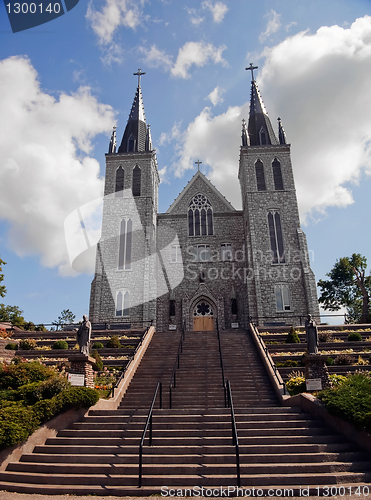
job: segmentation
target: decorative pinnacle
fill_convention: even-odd
[[[244,69],[246,70],[250,70],[252,75],[252,81],[255,81],[253,71],[256,69],[258,69],[258,66],[253,66],[252,62],[251,64],[250,62],[250,66]]]
[[[133,73],[134,76],[138,76],[138,87],[140,87],[140,79],[141,75],[145,75],[146,73],[141,71],[141,69],[139,68],[137,73]]]
[[[200,168],[199,167],[201,163],[202,165],[202,162],[198,160],[194,162],[196,163],[195,164],[199,165],[198,166],[198,172]]]

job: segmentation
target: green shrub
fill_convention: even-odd
[[[300,343],[300,339],[298,335],[298,334],[294,328],[295,327],[292,327],[291,326],[290,331],[285,342],[288,343]]]
[[[351,332],[348,336],[348,341],[362,341],[362,335],[358,332]]]
[[[38,400],[45,399],[50,399],[70,387],[68,380],[64,376],[56,376],[46,380],[40,383],[39,384],[35,392],[36,396]]]
[[[99,392],[93,389],[86,387],[81,387],[73,386],[65,390],[58,395],[56,397],[58,404],[60,404],[63,409],[67,409],[72,407],[79,408],[87,408],[97,403],[99,399]]]
[[[95,342],[92,347],[94,349],[99,349],[104,348],[104,347],[103,343],[99,342]]]
[[[336,365],[352,365],[354,361],[352,356],[343,353],[341,354],[340,354],[335,358],[334,363]]]
[[[5,349],[12,350],[18,350],[18,344],[14,343],[10,343],[5,346]]]
[[[335,374],[331,374],[330,377],[333,387],[336,387],[340,385],[346,381],[347,379],[347,377],[342,375]]]
[[[293,373],[292,375],[286,384],[286,386],[288,390],[290,395],[293,396],[295,395],[306,391],[306,384],[304,375],[301,373]]]
[[[333,359],[330,355],[329,357],[327,357],[325,362],[327,366],[333,366],[335,363],[334,357]]]
[[[55,341],[52,348],[55,349],[60,349],[67,350],[68,348],[68,343],[66,341],[62,340]]]
[[[96,371],[103,371],[104,366],[103,363],[103,362],[99,354],[96,350],[93,350],[92,352],[92,356],[95,360],[95,362],[93,365],[93,370]]]
[[[120,348],[121,346],[120,341],[118,336],[114,335],[108,341],[106,345],[107,348]]]
[[[39,421],[33,411],[28,407],[21,406],[15,402],[14,404],[0,409],[0,447],[6,447],[23,441],[39,426]]]
[[[330,413],[346,420],[353,424],[358,428],[370,433],[371,431],[371,377],[370,373],[356,373],[349,376],[337,387],[321,391],[317,397],[322,400]]]
[[[297,367],[299,366],[299,362],[292,360],[287,360],[283,362],[277,362],[276,365],[278,367]]]
[[[0,389],[17,389],[26,384],[33,382],[39,382],[55,376],[54,370],[41,364],[36,361],[28,362],[23,362],[18,358],[13,358],[12,364],[8,365],[6,364],[2,365],[2,370],[0,370]]]
[[[322,342],[332,342],[333,340],[333,335],[331,331],[325,330],[326,331],[322,331],[318,332],[319,341]]]
[[[31,339],[24,339],[19,342],[19,349],[26,350],[33,350],[36,346],[37,343],[35,339]]]
[[[35,328],[35,331],[47,331],[45,326],[43,324],[39,324],[41,325],[37,325]]]

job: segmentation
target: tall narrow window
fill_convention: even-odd
[[[202,194],[197,194],[191,201],[189,205],[188,214],[188,232],[189,236],[204,236],[213,235],[213,217],[212,208],[210,203],[208,199]]]
[[[280,284],[275,286],[276,309],[278,312],[289,311],[291,310],[290,298],[288,285],[282,284]]]
[[[282,231],[280,215],[277,211],[273,211],[268,213],[268,221],[270,242],[272,254],[272,263],[275,264],[281,263],[285,263],[284,249]]]
[[[171,248],[171,262],[182,262],[182,258],[181,247],[180,245],[172,245]]]
[[[280,162],[276,159],[275,159],[272,164],[273,174],[274,180],[275,190],[282,190],[284,189],[283,184],[282,174]]]
[[[123,295],[121,291],[119,291],[116,296],[116,316],[122,316],[123,304]]]
[[[263,164],[259,159],[255,164],[257,188],[258,191],[265,191],[266,189],[265,177],[264,172],[264,168]]]
[[[203,235],[207,235],[207,231],[206,216],[206,211],[203,207],[203,209],[201,209],[201,234]]]
[[[126,291],[124,295],[124,303],[123,312],[123,316],[129,316],[130,314],[130,295],[128,291]]]
[[[133,170],[133,174],[132,189],[133,196],[141,196],[141,170],[140,168],[137,164]]]
[[[192,209],[189,209],[188,214],[188,226],[189,230],[188,232],[189,236],[194,236],[194,214]]]
[[[119,247],[119,255],[118,270],[126,270],[131,269],[131,258],[132,236],[132,221],[130,218],[129,220],[123,219],[120,226]]]
[[[136,142],[134,137],[132,133],[129,137],[127,145],[127,151],[130,152],[134,152],[135,150]]]
[[[120,165],[119,167],[116,171],[115,193],[116,198],[117,197],[121,197],[123,196],[124,182],[124,170]]]
[[[266,132],[263,126],[260,128],[259,135],[260,145],[267,145],[267,137]]]

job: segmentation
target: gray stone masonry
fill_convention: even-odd
[[[83,374],[85,378],[85,383],[83,384],[87,387],[94,388],[94,373],[92,365],[95,363],[95,359],[89,356],[78,354],[79,355],[74,355],[69,358],[71,365],[69,373],[74,374]]]
[[[321,379],[323,389],[330,387],[332,384],[329,375],[328,369],[325,362],[326,360],[326,356],[320,355],[310,355],[306,356],[303,360],[305,364],[305,380],[314,379]]]

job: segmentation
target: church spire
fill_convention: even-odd
[[[250,140],[250,146],[265,145],[275,145],[279,143],[275,135],[269,118],[259,91],[255,80],[253,71],[259,67],[251,65],[245,70],[250,70],[252,74],[250,101],[250,113],[248,125],[248,133]]]
[[[140,82],[141,76],[147,74],[138,69],[138,72],[133,74],[138,77],[138,84],[134,99],[125,130],[120,147],[118,151],[119,153],[132,152],[140,152],[148,150],[147,148],[148,142],[148,132],[147,128],[142,94]]]

